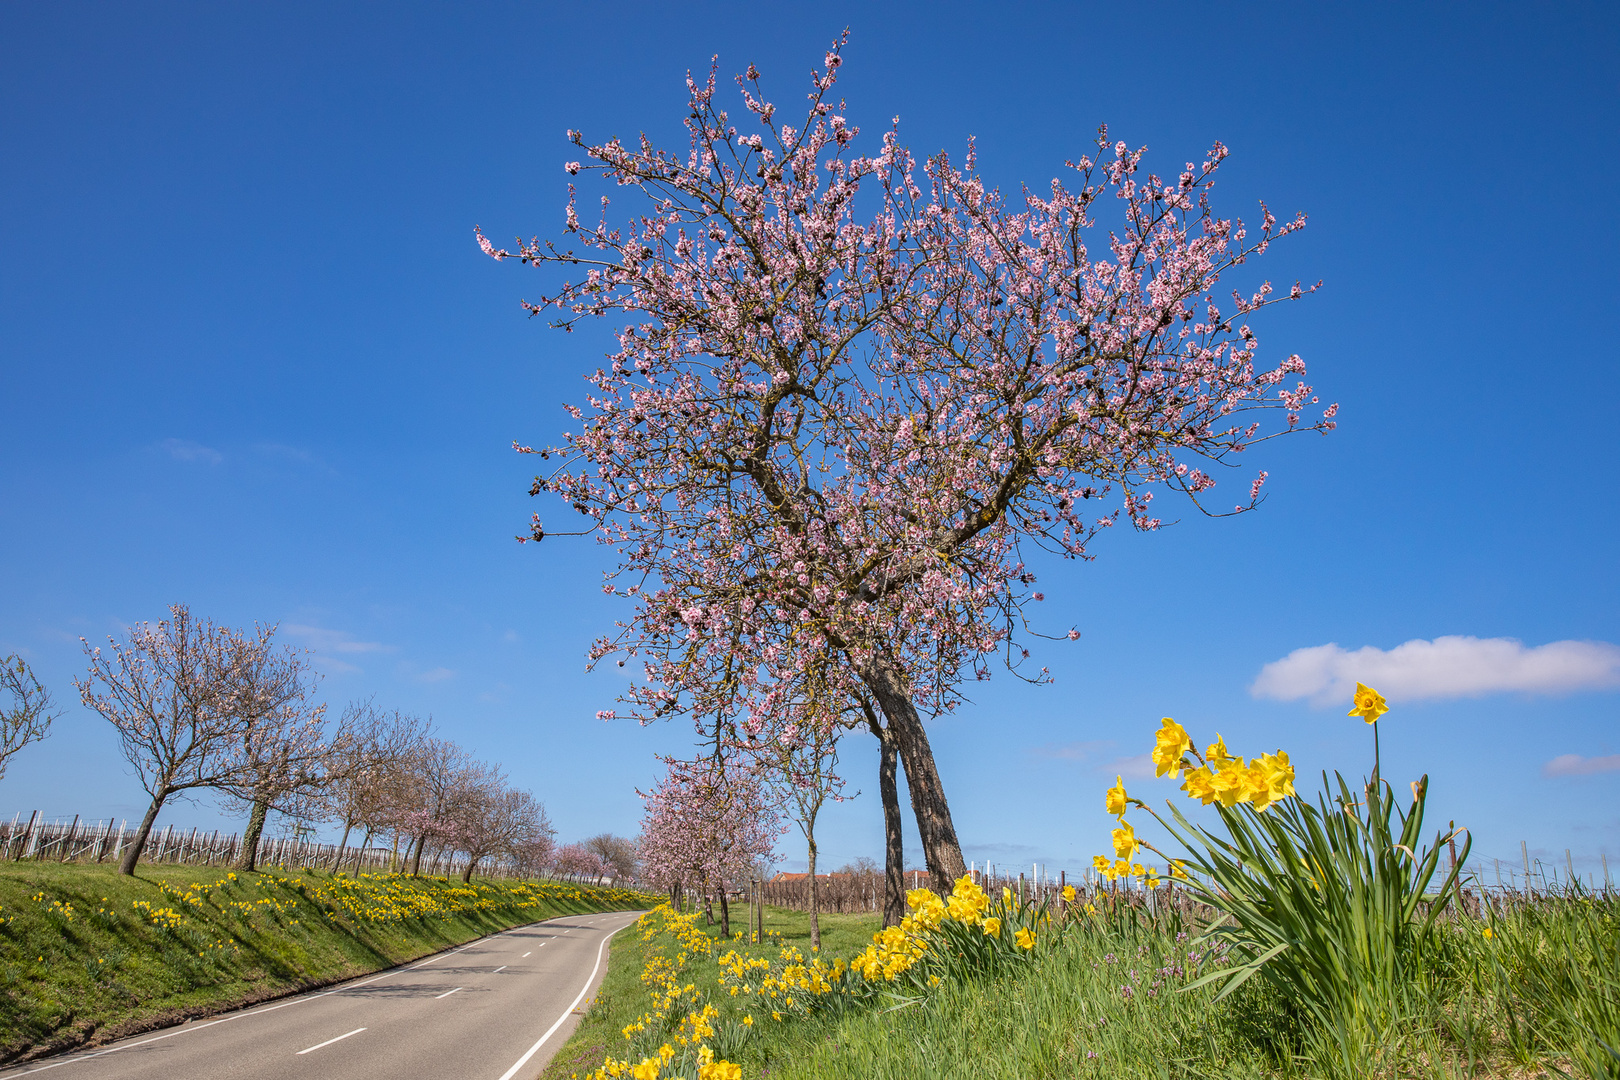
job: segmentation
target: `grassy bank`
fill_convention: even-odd
[[[119,877],[111,867],[26,863],[0,864],[0,1063],[112,1038],[378,970],[505,928],[568,913],[645,907],[657,901],[636,892],[559,884],[476,880],[465,886],[456,880],[304,871],[236,874],[216,868],[161,866],[140,869],[137,877]]]
[[[1041,931],[1027,963],[996,977],[948,979],[924,995],[901,987],[854,1005],[829,992],[807,1011],[760,993],[763,968],[746,977],[753,986],[734,996],[723,976],[727,949],[779,962],[784,949],[809,954],[804,915],[773,909],[770,927],[783,933],[762,947],[720,942],[702,925],[709,947],[655,916],[616,938],[608,979],[573,1041],[553,1061],[545,1080],[586,1077],[614,1057],[624,1064],[639,1062],[662,1042],[675,1052],[659,1077],[698,1075],[686,1056],[691,1016],[712,1006],[705,1041],[717,1056],[741,1066],[740,1076],[782,1080],[912,1080],[919,1075],[968,1079],[1066,1076],[1135,1080],[1170,1077],[1275,1080],[1394,1078],[1620,1077],[1620,898],[1573,894],[1545,897],[1479,918],[1458,917],[1446,925],[1426,961],[1424,974],[1374,1030],[1314,1031],[1295,1003],[1259,978],[1219,1001],[1214,988],[1183,989],[1224,960],[1169,920],[1155,921],[1131,906],[1054,922]],[[877,927],[873,917],[832,917],[823,958],[851,957]],[[624,1033],[661,1007],[664,1018],[628,1039]],[[677,999],[657,999],[675,985],[684,988]]]
[[[692,964],[686,977],[713,984],[718,970],[714,959],[731,949],[744,956],[778,960],[784,949],[795,949],[807,956],[811,954],[808,913],[766,906],[765,943],[755,944],[738,940],[746,923],[746,908],[734,909],[733,940],[722,939],[718,925],[709,928],[701,918],[696,929],[711,941],[711,957],[694,957],[666,934],[647,935],[640,925],[624,929],[613,939],[606,978],[571,1040],[552,1060],[542,1076],[543,1080],[567,1080],[584,1077],[601,1066],[608,1056],[623,1057],[626,1052],[625,1028],[639,1022],[649,1009],[651,988],[642,977],[658,959],[673,961],[684,952]],[[782,1028],[767,1013],[745,999],[722,993],[709,996],[720,1014],[715,1024],[724,1037],[719,1047],[745,1061],[750,1050],[770,1052],[766,1047],[783,1032],[767,1033],[767,1028]],[[876,914],[822,914],[822,958],[850,958],[868,945],[880,922]],[[754,1018],[753,1024],[743,1023],[745,1016]]]

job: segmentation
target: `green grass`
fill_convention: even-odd
[[[612,940],[607,975],[571,1039],[556,1055],[542,1074],[542,1080],[567,1080],[571,1077],[583,1077],[600,1066],[607,1055],[623,1056],[627,1045],[621,1030],[639,1018],[648,1008],[648,994],[640,979],[648,958],[669,953],[665,940],[644,941],[636,926],[620,931]],[[746,954],[775,958],[783,947],[796,947],[806,955],[810,954],[809,913],[767,906],[765,916],[766,943],[750,944],[734,940],[722,945],[718,926],[702,928],[715,940],[717,953],[732,947]],[[877,914],[821,914],[822,958],[849,958],[866,947],[881,923]],[[766,1030],[783,1031],[756,1008],[751,1011],[723,994],[711,999],[722,1011],[722,1025],[743,1052],[776,1036]],[[732,909],[733,938],[747,927],[747,908],[740,906]],[[712,984],[714,967],[711,961],[697,972]],[[756,1015],[756,1024],[750,1029],[739,1024],[743,1015]]]
[[[120,877],[112,867],[22,862],[0,865],[0,1064],[108,1039],[386,968],[502,929],[563,914],[650,906],[656,899],[624,891],[557,884],[475,880],[469,888],[456,880],[337,875],[311,870],[242,874],[207,867],[143,866],[135,877]]]
[[[705,988],[722,1013],[714,1045],[721,1055],[744,1066],[744,1076],[785,1080],[880,1080],[1090,1077],[1124,1080],[1199,1078],[1230,1080],[1362,1080],[1373,1077],[1460,1080],[1464,1078],[1620,1077],[1620,1032],[1620,899],[1577,895],[1547,897],[1483,919],[1455,917],[1440,926],[1438,945],[1399,1003],[1398,1015],[1370,1040],[1352,1044],[1313,1025],[1312,1014],[1262,976],[1219,1001],[1214,986],[1180,991],[1211,966],[1209,950],[1174,929],[1121,913],[1108,922],[1086,918],[1061,935],[1044,935],[1033,964],[998,979],[944,983],[925,1002],[882,1001],[878,1005],[775,1024],[753,1003],[715,992],[712,961],[690,961],[681,979]],[[639,975],[649,959],[673,954],[672,938],[646,941],[632,928],[615,939],[607,980],[576,1035],[546,1070],[546,1080],[585,1076],[628,1045],[620,1031],[649,1007]],[[826,918],[825,957],[853,955],[877,928],[875,916]],[[768,929],[782,931],[782,943],[808,951],[805,915],[772,908]],[[753,1008],[757,1023],[740,1039],[735,1021],[744,1008]],[[747,951],[773,957],[780,949],[775,941]]]

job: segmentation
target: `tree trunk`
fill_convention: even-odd
[[[727,896],[727,887],[722,881],[719,892],[719,900],[720,904],[722,937],[728,941],[730,937],[729,920],[729,912]]]
[[[923,724],[891,659],[880,655],[872,660],[861,673],[863,681],[876,697],[903,764],[925,858],[935,891],[943,895],[949,893],[955,880],[966,871],[939,775]]]
[[[904,917],[904,863],[902,821],[896,779],[897,755],[893,736],[882,727],[873,726],[881,742],[879,784],[885,824],[885,843],[883,927],[897,926]]]
[[[813,951],[819,951],[821,946],[821,937],[819,923],[818,887],[816,875],[817,871],[817,847],[813,834],[813,819],[807,829],[809,885],[810,926],[810,943]]]
[[[678,881],[671,884],[671,906],[676,912],[680,912],[680,899],[681,885]]]
[[[252,806],[249,821],[244,831],[240,853],[235,865],[236,869],[250,872],[256,870],[258,850],[268,810],[267,802],[257,799]]]
[[[369,847],[373,834],[373,830],[368,827],[363,842],[356,855],[356,861],[354,873],[357,877],[361,873],[365,852]]]
[[[475,866],[478,859],[469,856],[469,861],[467,866],[464,870],[461,879],[464,884],[469,883]]]
[[[139,857],[146,843],[155,820],[169,792],[162,789],[159,794],[155,795],[133,839],[124,850],[119,862],[119,874],[127,876],[132,876]]]
[[[346,849],[346,843],[353,826],[353,819],[345,819],[345,828],[333,859],[332,868],[334,872],[341,867]]]
[[[427,837],[424,833],[417,837],[412,849],[407,852],[409,860],[409,874],[413,877],[419,876],[419,870]]]

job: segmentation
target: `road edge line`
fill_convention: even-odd
[[[613,936],[626,926],[632,925],[634,919],[606,935],[599,946],[596,962],[581,991],[557,1020],[523,1056],[501,1076],[498,1080],[511,1080],[531,1059],[555,1032],[569,1017],[589,990],[599,969],[606,946]]]

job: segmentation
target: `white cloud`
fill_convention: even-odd
[[[1349,700],[1357,680],[1371,685],[1393,701],[1470,697],[1494,693],[1561,694],[1584,690],[1620,688],[1620,647],[1606,642],[1565,640],[1529,648],[1512,638],[1482,639],[1470,636],[1443,636],[1430,641],[1414,639],[1387,651],[1368,646],[1351,652],[1333,644],[1302,648],[1264,666],[1250,689],[1252,696],[1286,700],[1309,698],[1316,706]]]
[[[1120,758],[1106,764],[1101,770],[1105,774],[1112,773],[1123,778],[1138,779],[1153,779],[1156,775],[1156,769],[1149,752],[1138,755]]]
[[[1063,760],[1086,761],[1093,759],[1100,752],[1112,748],[1115,744],[1112,740],[1104,741],[1078,741],[1065,743],[1047,744],[1032,748],[1029,752],[1036,756]]]
[[[280,632],[305,644],[315,651],[323,653],[359,654],[390,651],[388,646],[375,642],[359,641],[347,632],[300,624],[281,624]]]
[[[1590,775],[1602,773],[1620,771],[1620,754],[1586,758],[1576,754],[1565,754],[1548,761],[1542,768],[1542,775],[1548,778]]]
[[[200,462],[212,465],[219,465],[224,458],[217,450],[189,440],[169,438],[158,444],[160,448],[176,460],[187,462]]]

